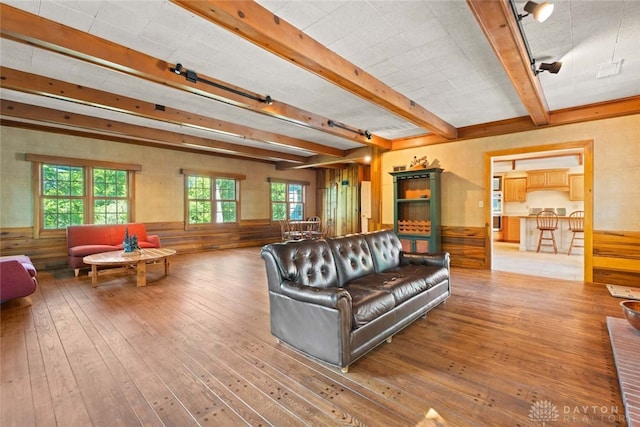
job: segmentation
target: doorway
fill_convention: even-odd
[[[528,147],[492,152],[485,157],[487,187],[489,190],[485,200],[495,200],[495,177],[501,177],[500,197],[503,197],[502,211],[497,215],[492,202],[487,210],[488,253],[491,269],[567,280],[592,281],[591,261],[592,209],[592,141],[579,141],[548,146]],[[512,196],[505,195],[505,179],[531,183],[527,178],[528,173],[533,177],[542,171],[563,171],[574,177],[578,174],[584,181],[584,200],[576,200],[575,191],[570,198],[568,188],[538,187],[532,186],[527,188],[525,199],[520,198],[514,203]],[[554,232],[558,246],[558,252],[554,255],[552,247],[542,247],[540,252],[536,252],[539,233],[536,228],[535,211],[553,209],[559,216],[559,229]],[[574,248],[569,256],[568,249],[573,234],[568,228],[568,215],[577,209],[585,212],[584,247]],[[495,220],[496,216],[500,217],[499,221]]]

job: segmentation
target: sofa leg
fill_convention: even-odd
[[[75,270],[74,268],[75,277],[78,277],[79,275],[80,270],[81,269],[77,268]]]
[[[392,338],[394,337],[391,336],[387,338],[386,341],[387,343],[391,343],[392,342]]]
[[[349,368],[348,364],[347,366],[341,368],[341,372],[345,374],[348,373]]]

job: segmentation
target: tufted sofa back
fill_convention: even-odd
[[[352,280],[375,272],[372,256],[367,242],[363,234],[352,234],[350,235],[328,238],[327,241],[333,253],[337,269],[339,282],[339,286],[343,286],[346,283]]]
[[[323,240],[303,240],[280,243],[267,244],[262,250],[264,258],[265,253],[271,254],[279,271],[281,280],[287,280],[302,285],[320,288],[338,287],[338,280],[334,258],[327,242]]]
[[[377,272],[380,272],[400,266],[400,259],[402,251],[402,245],[396,234],[390,230],[381,230],[368,233],[364,235],[365,238],[368,243],[374,263],[375,268]]]

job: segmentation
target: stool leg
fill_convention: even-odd
[[[573,244],[574,246],[574,241],[576,234],[577,233],[573,232],[572,238],[568,252],[568,255],[570,255],[572,250]]]
[[[539,253],[541,247],[541,243],[544,231],[542,230],[540,230],[539,237],[538,241],[537,248],[536,252]]]

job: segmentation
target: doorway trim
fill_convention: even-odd
[[[593,282],[593,140],[580,140],[568,142],[543,145],[519,147],[488,152],[484,152],[484,180],[486,189],[484,198],[485,214],[485,256],[487,268],[492,270],[492,214],[491,210],[492,164],[494,157],[518,154],[526,154],[544,151],[551,151],[575,148],[582,148],[584,152],[584,210],[585,214],[584,221],[584,282]]]

